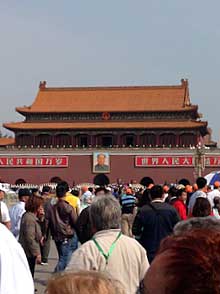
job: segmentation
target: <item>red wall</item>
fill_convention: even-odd
[[[66,168],[28,168],[22,167],[16,168],[0,167],[0,178],[5,181],[14,184],[17,178],[23,178],[26,182],[35,184],[46,183],[53,177],[56,176],[60,177],[65,180],[72,186],[73,180],[77,183],[89,182],[92,183],[94,178],[97,174],[92,172],[92,155],[69,155],[69,166]],[[120,178],[125,182],[130,182],[131,178],[139,182],[143,177],[148,176],[152,177],[156,183],[163,183],[166,181],[169,183],[174,183],[183,177],[187,178],[191,181],[194,181],[194,168],[190,167],[153,167],[151,168],[135,167],[134,163],[135,155],[111,155],[111,172],[106,174],[109,178],[111,182],[116,182],[116,178]],[[217,168],[206,168],[204,174],[208,173]]]

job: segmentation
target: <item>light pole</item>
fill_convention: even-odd
[[[201,177],[203,172],[205,168],[205,146],[201,144],[201,142],[200,141],[197,145],[192,147],[191,149],[195,149],[194,160],[194,172],[195,178]]]

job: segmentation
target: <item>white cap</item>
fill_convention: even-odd
[[[183,184],[179,184],[176,186],[177,190],[184,189],[185,189],[185,186]]]
[[[89,191],[85,191],[87,192],[83,193],[84,196],[91,196],[93,194]]]
[[[6,186],[5,188],[3,183],[0,183],[0,191],[7,192],[8,190],[7,188],[6,190]]]

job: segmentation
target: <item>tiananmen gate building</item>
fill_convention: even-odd
[[[4,127],[14,132],[16,139],[0,138],[0,177],[7,182],[13,183],[19,178],[23,178],[25,181],[38,184],[47,182],[53,177],[57,176],[67,180],[70,184],[74,181],[78,183],[83,182],[98,182],[103,180],[114,182],[120,177],[125,183],[133,179],[138,183],[144,176],[149,176],[159,183],[168,182],[175,182],[183,177],[191,179],[195,176],[195,166],[199,166],[200,170],[208,170],[220,167],[220,155],[217,148],[203,149],[204,138],[208,133],[207,122],[201,120],[197,105],[191,104],[187,80],[182,79],[180,85],[168,86],[139,86],[117,87],[70,87],[63,88],[47,87],[46,82],[41,82],[37,96],[31,106],[17,107],[16,111],[23,115],[25,119],[21,122],[5,123]],[[208,142],[208,146],[217,146]]]

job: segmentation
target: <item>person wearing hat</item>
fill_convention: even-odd
[[[3,200],[5,196],[6,190],[1,184],[0,187],[0,223],[4,224],[10,231],[11,225],[11,224],[8,208],[4,202],[3,201]]]
[[[214,207],[214,203],[213,201],[215,197],[220,197],[220,183],[219,181],[215,181],[214,183],[214,187],[213,191],[212,191],[207,194],[207,197],[210,203],[212,208]]]
[[[82,193],[81,200],[81,211],[87,207],[90,206],[94,197],[92,193],[89,191],[89,187],[87,186],[82,186],[81,189]]]
[[[11,230],[13,234],[17,240],[19,239],[20,225],[22,216],[25,212],[25,204],[31,195],[31,193],[29,189],[25,188],[21,189],[19,189],[18,194],[19,201],[13,206],[11,208],[9,212],[11,220]]]

